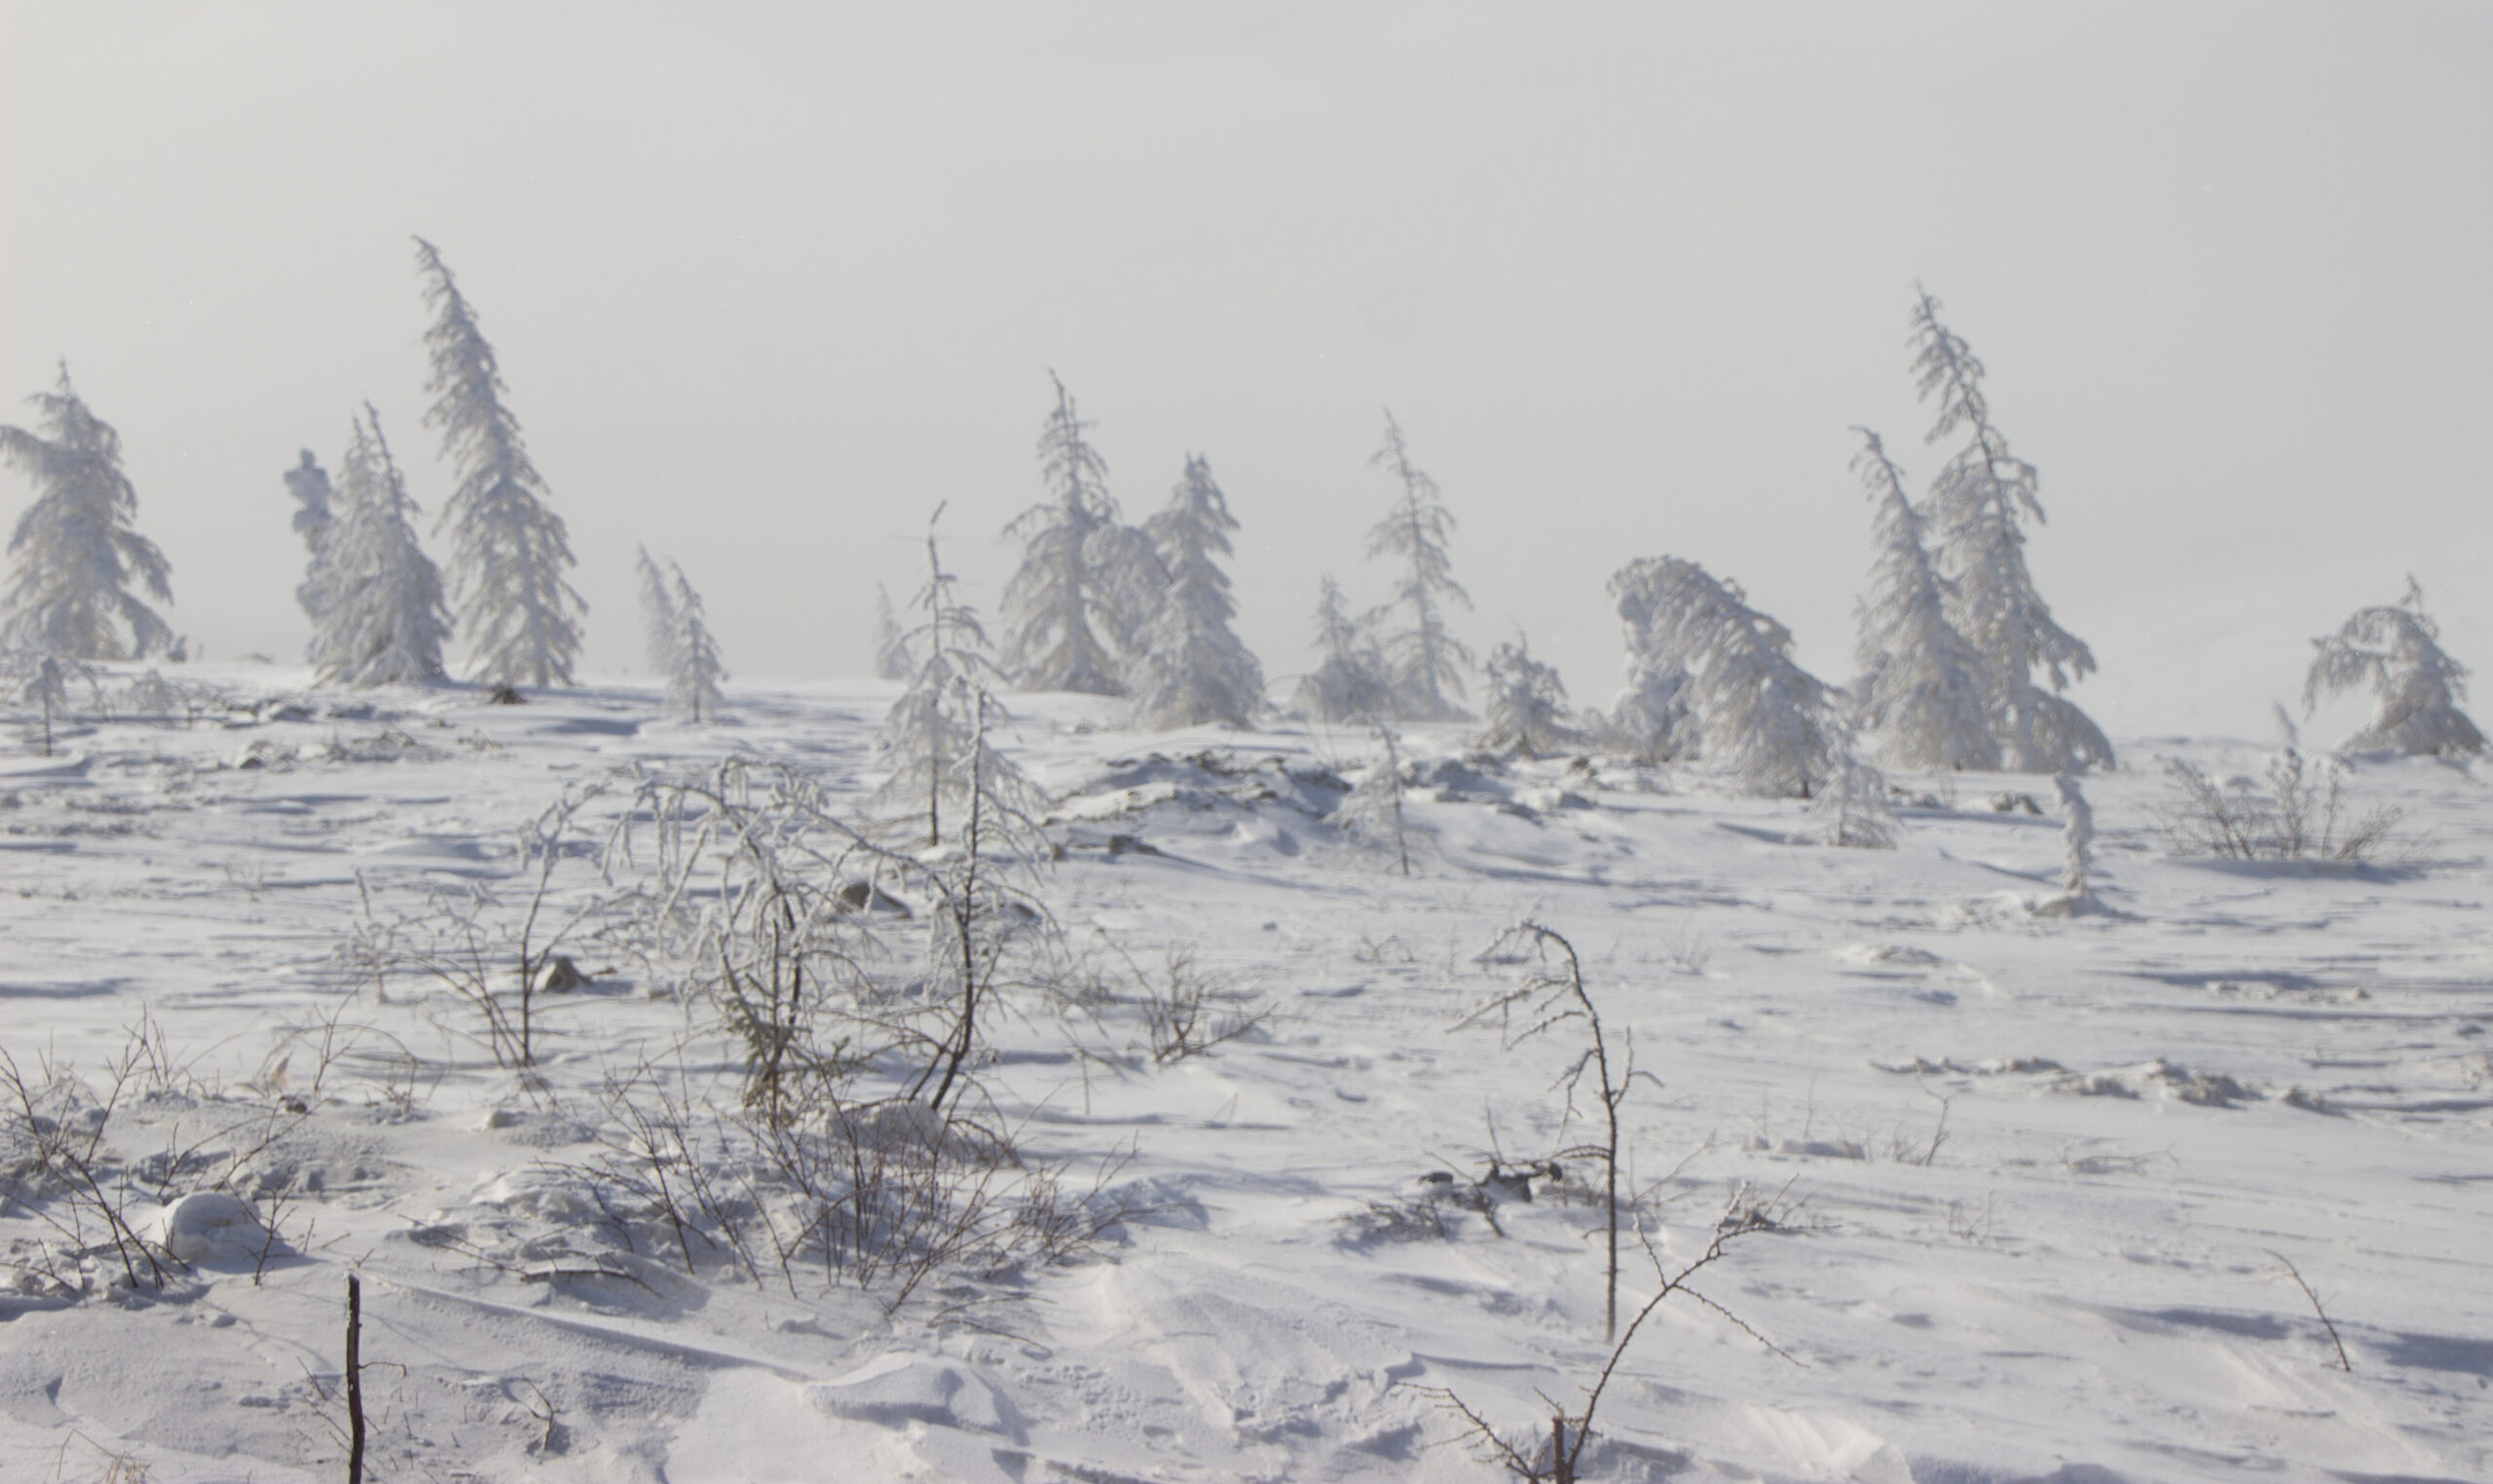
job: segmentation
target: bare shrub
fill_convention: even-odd
[[[1546,1430],[1504,1432],[1449,1389],[1430,1389],[1430,1394],[1463,1422],[1459,1439],[1471,1445],[1477,1460],[1503,1467],[1510,1477],[1536,1483],[1574,1484],[1581,1476],[1585,1450],[1598,1434],[1593,1424],[1600,1400],[1640,1327],[1668,1298],[1681,1293],[1719,1315],[1775,1354],[1791,1357],[1726,1308],[1689,1285],[1696,1275],[1724,1258],[1732,1243],[1755,1234],[1788,1229],[1775,1207],[1767,1203],[1741,1205],[1738,1201],[1715,1227],[1707,1243],[1694,1258],[1671,1272],[1649,1240],[1645,1245],[1657,1282],[1657,1291],[1639,1308],[1614,1343],[1599,1371],[1586,1387],[1581,1409],[1574,1412],[1543,1392],[1540,1399],[1548,1407]]]
[[[2391,838],[2403,811],[2385,805],[2353,814],[2341,794],[2346,765],[2334,757],[2308,758],[2299,748],[2287,744],[2267,763],[2265,791],[2244,779],[2220,784],[2197,765],[2176,758],[2164,761],[2170,790],[2166,802],[2149,812],[2177,853],[2243,860],[2328,860],[2357,862],[2374,858]]]
[[[1576,1094],[1589,1082],[1603,1118],[1601,1140],[1563,1151],[1561,1158],[1589,1156],[1600,1160],[1604,1173],[1608,1256],[1605,1293],[1606,1340],[1616,1335],[1619,1275],[1620,1106],[1638,1077],[1659,1088],[1659,1080],[1635,1068],[1632,1031],[1623,1038],[1621,1055],[1615,1066],[1604,1025],[1585,986],[1577,950],[1565,936],[1528,919],[1502,933],[1483,956],[1485,962],[1528,964],[1523,983],[1496,996],[1466,1018],[1462,1025],[1483,1023],[1494,1016],[1508,1048],[1573,1021],[1582,1022],[1590,1043],[1558,1080],[1568,1094],[1568,1110],[1574,1114]]]
[[[1272,1007],[1243,997],[1228,976],[1201,968],[1191,948],[1173,947],[1165,952],[1163,972],[1156,980],[1126,956],[1137,986],[1135,1003],[1139,1011],[1154,1064],[1164,1066],[1206,1053],[1256,1030],[1272,1017]]]
[[[554,802],[515,831],[516,855],[511,876],[521,890],[507,896],[479,881],[426,888],[422,907],[385,918],[374,910],[369,890],[364,891],[364,916],[341,955],[348,972],[385,993],[391,978],[410,975],[435,984],[469,1011],[480,1029],[464,1032],[503,1067],[528,1068],[537,1064],[540,1006],[546,971],[573,935],[604,907],[594,894],[566,912],[553,899],[561,863],[597,854],[580,828],[582,808],[607,790],[603,781],[565,789]]]

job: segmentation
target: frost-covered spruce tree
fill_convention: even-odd
[[[506,393],[494,350],[483,337],[474,313],[433,245],[419,237],[417,259],[434,322],[424,337],[432,362],[427,389],[436,396],[425,424],[438,430],[458,480],[440,520],[452,534],[452,570],[471,679],[487,684],[539,686],[573,684],[585,603],[565,576],[575,563],[563,520],[546,505],[547,490],[526,450],[518,421],[503,403]]]
[[[1700,751],[1701,735],[1692,709],[1691,677],[1684,664],[1668,656],[1644,656],[1631,650],[1626,659],[1627,685],[1616,695],[1610,713],[1594,712],[1596,737],[1603,745],[1639,762],[1654,763],[1693,759]]]
[[[429,684],[445,678],[442,649],[451,632],[439,569],[422,549],[414,522],[419,508],[408,494],[372,407],[367,402],[342,464],[333,520],[324,536],[315,570],[326,571],[328,589],[317,615],[310,654],[321,685],[366,686]]]
[[[1238,527],[1205,459],[1190,455],[1168,506],[1145,521],[1144,529],[1167,579],[1157,614],[1143,628],[1132,674],[1138,717],[1146,726],[1170,728],[1214,723],[1246,727],[1263,707],[1264,675],[1260,664],[1230,627],[1237,610],[1220,560],[1233,552],[1229,534]]]
[[[1023,540],[1023,560],[1004,590],[1007,630],[1002,663],[1023,689],[1125,695],[1124,660],[1153,612],[1164,579],[1148,539],[1121,522],[1118,506],[1105,488],[1106,462],[1085,435],[1093,424],[1081,418],[1063,383],[1051,372],[1058,403],[1045,422],[1036,450],[1050,498],[1011,522],[1006,533]]]
[[[1742,790],[1759,796],[1810,798],[1849,760],[1832,690],[1798,665],[1790,656],[1791,635],[1778,621],[1748,607],[1740,590],[1681,558],[1641,558],[1615,574],[1610,586],[1625,630],[1631,664],[1663,674],[1682,669],[1689,675],[1690,707],[1705,757],[1728,768]]]
[[[1992,423],[1981,385],[1986,370],[1964,342],[1938,319],[1939,302],[1922,289],[1913,315],[1914,366],[1921,398],[1938,404],[1929,443],[1964,427],[1971,436],[1935,478],[1927,506],[1944,572],[1951,581],[1949,619],[1984,658],[1987,711],[2005,767],[2029,772],[2074,771],[2113,761],[2112,748],[2097,724],[2058,691],[2097,668],[2089,647],[2058,625],[2033,584],[2024,557],[2026,520],[2043,523],[2036,469],[2011,453],[2007,441]],[[2048,691],[2034,682],[2038,668],[2051,686]]]
[[[935,527],[945,507],[939,505],[926,536],[928,577],[910,605],[913,621],[903,637],[913,669],[908,686],[887,712],[878,738],[878,754],[891,772],[874,797],[876,805],[914,825],[923,822],[922,844],[932,847],[963,832],[970,809],[984,795],[1005,806],[1005,817],[1025,817],[1039,797],[1035,784],[987,741],[989,728],[1007,720],[988,689],[988,680],[1005,680],[975,611],[957,596],[957,579],[942,568]]]
[[[652,673],[661,677],[671,676],[675,668],[678,621],[673,594],[666,572],[644,545],[639,548],[636,569],[639,585],[640,608],[646,659]]]
[[[1391,512],[1370,531],[1368,556],[1395,559],[1404,569],[1395,580],[1393,599],[1377,612],[1398,720],[1426,722],[1467,720],[1470,714],[1459,704],[1466,692],[1461,670],[1474,661],[1471,651],[1446,629],[1448,609],[1472,606],[1467,591],[1452,578],[1448,546],[1456,522],[1442,502],[1437,482],[1411,463],[1404,433],[1388,409],[1386,440],[1370,461],[1393,474],[1402,491]],[[1387,629],[1381,626],[1397,610],[1404,613],[1403,627]]]
[[[301,449],[298,464],[280,476],[288,493],[297,502],[291,526],[305,543],[309,561],[306,578],[297,588],[298,603],[316,624],[333,584],[322,558],[327,535],[335,521],[332,481],[311,449]]]
[[[912,673],[905,632],[898,618],[887,587],[877,582],[878,607],[874,657],[874,671],[876,678],[886,681],[906,681]]]
[[[63,362],[54,390],[33,395],[41,432],[0,426],[0,457],[25,473],[36,489],[36,499],[19,517],[9,542],[12,569],[0,629],[0,647],[77,660],[133,659],[174,646],[170,629],[131,587],[169,603],[169,566],[158,546],[133,529],[136,494],[122,466],[119,435],[79,397]]]
[[[1348,611],[1341,588],[1330,573],[1321,577],[1316,638],[1321,657],[1318,668],[1301,679],[1292,698],[1299,709],[1317,720],[1334,723],[1374,721],[1392,712],[1393,692],[1384,656],[1369,624]]]
[[[696,725],[706,718],[715,721],[724,700],[720,683],[728,678],[713,634],[706,627],[703,603],[679,565],[670,560],[673,593],[674,633],[668,676],[669,705],[686,714]]]
[[[1556,668],[1530,655],[1527,639],[1519,633],[1515,641],[1495,646],[1485,665],[1485,728],[1477,740],[1478,747],[1495,754],[1531,760],[1569,748],[1580,738],[1577,729],[1569,723],[1565,688]]]
[[[2425,610],[2421,588],[2410,575],[2405,593],[2397,605],[2365,607],[2352,614],[2333,635],[2312,641],[2317,651],[2307,676],[2304,696],[2307,712],[2326,696],[2368,686],[2375,702],[2372,719],[2339,745],[2346,751],[2392,750],[2412,755],[2459,755],[2484,752],[2487,739],[2461,708],[2468,669],[2440,649],[2438,627]]]
[[[1858,677],[1851,690],[1855,720],[1876,737],[1884,760],[1896,767],[1923,770],[1997,770],[2001,753],[1990,730],[1983,656],[1947,618],[1950,584],[1939,573],[1926,547],[1925,521],[1906,495],[1901,473],[1875,431],[1857,427],[1864,443],[1853,464],[1875,506],[1874,528],[1878,548],[1868,591],[1859,605]]]

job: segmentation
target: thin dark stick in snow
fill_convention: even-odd
[[[348,1316],[345,1348],[345,1382],[350,1432],[348,1473],[349,1484],[362,1484],[366,1428],[360,1378],[360,1286],[358,1278],[351,1273],[348,1277]]]
[[[2280,1252],[2269,1248],[2269,1255],[2277,1259],[2292,1281],[2301,1289],[2331,1340],[2341,1369],[2350,1374],[2352,1370],[2351,1362],[2338,1332],[2326,1311],[2318,1294],[2303,1277],[2294,1263]]]

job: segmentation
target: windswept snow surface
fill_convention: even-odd
[[[1693,1257],[1735,1194],[1788,1193],[1784,1229],[1740,1239],[1695,1284],[1782,1354],[1694,1301],[1672,1299],[1636,1339],[1601,1405],[1590,1478],[1879,1481],[2481,1480],[2493,1476],[2493,794],[2437,761],[2365,762],[2353,791],[2408,810],[2406,859],[2335,870],[2172,860],[2149,823],[2161,752],[2255,774],[2250,746],[2128,738],[2137,772],[2087,779],[2099,828],[2094,909],[2055,915],[2061,821],[1988,805],[1998,789],[2052,799],[2043,778],[1915,778],[1896,851],[1811,846],[1803,802],[1731,798],[1684,771],[1456,762],[1460,732],[1413,731],[1412,875],[1321,823],[1365,743],[1349,731],[1123,733],[1118,702],[1020,696],[1010,749],[1060,797],[1047,894],[1072,942],[1153,965],[1179,946],[1270,1019],[1213,1052],[1155,1068],[1130,1006],[1064,1017],[1022,1001],[982,1076],[1032,1152],[1098,1169],[1150,1206],[1085,1262],[942,1287],[892,1313],[852,1288],[763,1286],[616,1244],[569,1169],[593,1153],[600,1076],[652,1057],[720,1064],[704,1012],[583,949],[590,987],[558,999],[537,1090],[497,1069],[420,980],[353,993],[332,955],[364,909],[511,872],[516,832],[568,783],[744,752],[811,769],[863,809],[887,685],[738,686],[720,726],[681,725],[649,687],[592,686],[497,708],[471,690],[306,694],[295,671],[190,667],[257,708],[63,728],[62,757],[0,760],[0,1034],[14,1058],[100,1080],[144,1013],[187,1085],[126,1095],[105,1133],[134,1158],[296,1102],[244,1188],[283,1240],[259,1263],[232,1207],[201,1205],[195,1267],[137,1296],[104,1245],[53,1284],[29,1270],[59,1236],[21,1205],[0,1214],[0,1478],[89,1477],[127,1455],[159,1482],[339,1478],[344,1278],[359,1272],[379,1477],[594,1480],[1484,1479],[1434,1388],[1514,1430],[1546,1428],[1540,1391],[1573,1406],[1601,1362],[1602,1257],[1591,1206],[1554,1198],[1438,1211],[1447,1235],[1397,1241],[1347,1218],[1420,1195],[1422,1175],[1541,1160],[1585,1136],[1554,1086],[1580,1049],[1565,1033],[1513,1048],[1456,1022],[1507,981],[1476,957],[1502,924],[1528,913],[1574,939],[1602,1013],[1659,1080],[1626,1103],[1644,1225],[1666,1262]],[[2275,1253],[2317,1288],[2353,1363],[2343,1372],[2321,1321]],[[1652,1291],[1651,1264],[1630,1243],[1624,1304]],[[597,877],[585,860],[558,891],[584,902]]]

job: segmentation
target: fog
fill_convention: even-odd
[[[360,400],[374,401],[429,513],[449,489],[427,433],[413,232],[436,241],[478,310],[579,559],[592,673],[639,665],[630,561],[639,542],[681,560],[739,675],[864,674],[877,580],[905,595],[938,501],[949,555],[990,610],[1013,559],[1000,528],[1042,495],[1031,452],[1056,370],[1081,400],[1130,519],[1162,503],[1190,451],[1207,454],[1239,517],[1240,627],[1276,678],[1301,671],[1320,570],[1370,602],[1386,591],[1362,537],[1395,491],[1367,462],[1390,405],[1460,521],[1455,570],[1478,603],[1459,630],[1481,649],[1523,627],[1585,702],[1619,684],[1619,641],[1602,583],[1628,557],[1668,552],[1705,563],[1795,629],[1806,664],[1846,679],[1871,512],[1846,468],[1856,423],[1879,427],[1917,480],[1936,470],[1903,344],[1914,283],[1926,281],[1988,366],[1994,415],[2041,478],[2049,518],[2028,550],[2040,588],[2102,666],[2074,695],[2115,737],[2182,729],[2262,733],[2268,702],[2295,695],[2311,636],[2419,577],[2460,659],[2493,667],[2485,428],[2493,383],[2493,19],[2481,6],[982,7],[59,6],[9,2],[0,20],[0,422],[66,357],[88,401],[123,432],[144,530],[173,562],[173,625],[215,657],[301,652],[301,553],[279,476],[306,445],[333,464]],[[28,486],[4,474],[0,512],[22,508]]]

